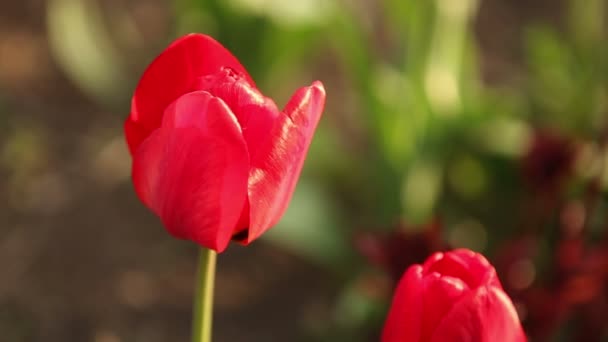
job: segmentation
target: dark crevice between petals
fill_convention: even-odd
[[[231,237],[232,241],[245,245],[248,239],[250,230],[250,206],[247,198],[242,209],[240,218],[236,224]]]
[[[248,237],[249,233],[249,227],[244,228],[244,229],[237,233],[232,236],[232,240],[238,243],[240,243],[244,244],[246,241]]]

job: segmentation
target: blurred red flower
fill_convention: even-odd
[[[443,253],[435,253],[421,265],[412,265],[403,276],[396,290],[393,301],[382,335],[382,342],[470,341],[485,342],[501,341],[506,342],[514,342],[527,341],[511,299],[504,293],[494,268],[482,255],[463,249]]]
[[[297,90],[284,109],[279,111],[273,100],[262,95],[245,69],[232,54],[212,38],[201,34],[191,34],[178,39],[156,58],[143,74],[133,96],[131,112],[125,123],[125,135],[133,160],[132,178],[137,194],[144,204],[160,217],[168,231],[175,237],[192,240],[202,246],[222,252],[232,237],[246,244],[257,238],[281,218],[292,195],[314,132],[324,107],[325,91],[320,81]]]
[[[403,273],[410,265],[423,262],[431,253],[445,249],[447,245],[441,240],[442,225],[439,219],[434,219],[423,225],[413,225],[405,222],[401,222],[396,225],[391,232],[387,234],[383,234],[375,232],[363,232],[359,233],[354,236],[354,244],[356,249],[373,264],[382,268],[389,273],[395,285],[396,285]]]
[[[540,192],[547,192],[550,194],[559,190],[572,171],[578,150],[574,141],[568,137],[547,129],[543,130],[538,129],[534,134],[528,150],[524,156],[522,162],[522,169],[524,180],[531,189]]]

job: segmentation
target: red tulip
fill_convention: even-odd
[[[191,34],[178,39],[156,58],[144,73],[133,95],[131,113],[125,124],[126,139],[133,159],[132,178],[137,194],[144,204],[160,217],[168,231],[175,237],[192,240],[202,246],[222,252],[233,237],[246,244],[257,238],[281,218],[292,195],[314,132],[324,107],[325,92],[322,84],[318,81],[309,86],[297,90],[284,109],[279,111],[273,100],[262,95],[247,72],[234,56],[214,39],[202,34]]]
[[[460,249],[449,252],[433,254],[423,265],[414,265],[409,268],[401,279],[394,296],[392,305],[382,335],[382,342],[441,342],[445,341],[458,342],[514,342],[527,341],[512,302],[504,292],[494,269],[483,256],[468,250]]]

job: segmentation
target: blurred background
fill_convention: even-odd
[[[72,341],[121,342],[188,341],[197,247],[168,237],[157,218],[138,201],[130,183],[130,160],[121,129],[134,87],[144,68],[171,40],[186,32],[210,33],[232,51],[248,69],[264,93],[283,106],[294,90],[319,78],[326,86],[329,101],[291,205],[281,224],[246,249],[235,244],[219,257],[216,296],[214,341],[377,341],[396,281],[408,265],[422,261],[433,251],[463,246],[484,253],[494,263],[532,341],[608,341],[608,114],[607,2],[602,0],[306,0],[292,1],[270,0],[26,0],[0,2],[0,341]]]

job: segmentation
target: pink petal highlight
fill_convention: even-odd
[[[248,233],[243,242],[249,243],[258,237],[265,231],[278,222],[284,213],[292,196],[316,127],[323,111],[326,95],[322,84],[318,81],[309,86],[298,90],[289,101],[283,112],[274,122],[273,126],[251,155],[251,167],[249,175],[249,199],[250,209]]]

